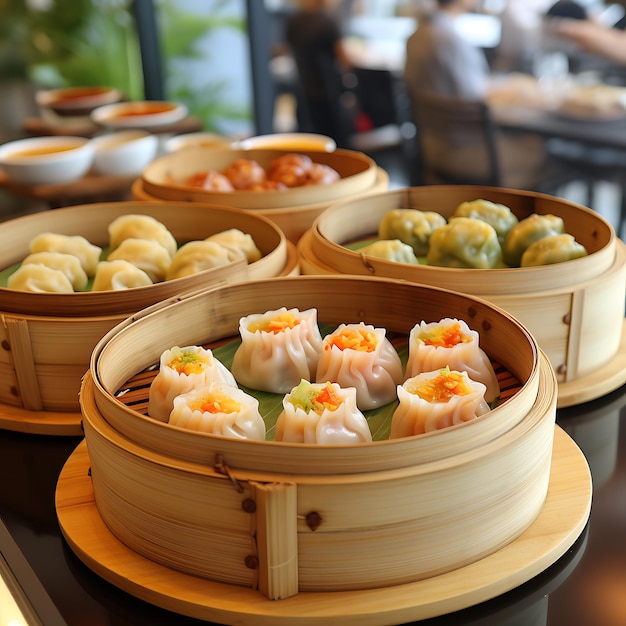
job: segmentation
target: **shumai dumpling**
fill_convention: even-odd
[[[581,244],[570,234],[564,233],[565,234],[553,235],[544,237],[533,243],[524,251],[521,260],[521,267],[539,266],[564,262],[588,255],[586,248]]]
[[[550,214],[533,214],[528,217],[519,221],[516,225],[512,227],[506,237],[502,247],[503,259],[506,264],[511,267],[519,267],[521,263],[521,259],[524,252],[531,244],[544,237],[559,234],[565,233],[563,218]]]
[[[396,262],[412,264],[419,264],[419,260],[416,256],[412,247],[398,239],[391,240],[380,240],[372,243],[358,250],[361,254]]]
[[[393,209],[386,214],[379,224],[379,230],[378,234],[381,239],[397,239],[406,244],[411,246],[416,256],[426,256],[429,246],[429,241],[434,230],[446,224],[446,219],[438,213],[431,211],[423,211],[416,209]]]
[[[455,210],[450,219],[461,217],[479,219],[484,221],[491,225],[495,229],[501,244],[509,231],[519,220],[508,206],[482,199],[478,199],[461,203]]]
[[[499,267],[502,262],[502,249],[496,231],[490,224],[478,219],[460,217],[452,220],[447,224],[435,230],[431,237],[427,260],[428,265],[457,268],[489,269]]]

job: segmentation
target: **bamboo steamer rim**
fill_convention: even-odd
[[[0,224],[0,233],[6,244],[0,258],[4,268],[21,261],[28,253],[28,242],[40,232],[57,232],[70,235],[84,235],[94,229],[94,222],[105,218],[98,239],[86,237],[91,243],[102,246],[108,244],[107,225],[115,218],[128,213],[146,214],[154,217],[166,225],[176,238],[176,226],[183,211],[189,218],[200,222],[204,211],[207,219],[207,237],[220,229],[209,231],[209,225],[221,224],[228,228],[235,227],[252,235],[262,254],[262,258],[250,264],[240,261],[202,271],[189,276],[126,290],[122,293],[114,291],[59,293],[40,293],[26,292],[0,287],[1,308],[4,312],[37,316],[87,317],[131,314],[156,302],[168,299],[180,293],[201,289],[213,281],[222,283],[245,279],[256,279],[283,274],[289,262],[293,272],[294,261],[290,256],[285,235],[277,224],[265,216],[233,207],[207,203],[190,205],[184,202],[151,202],[134,200],[121,202],[97,203],[67,207],[23,216]]]
[[[181,200],[197,202],[214,202],[246,209],[259,209],[296,208],[302,205],[313,205],[327,203],[364,191],[374,185],[379,169],[373,159],[364,153],[352,150],[338,149],[332,152],[283,150],[273,149],[241,150],[230,148],[214,148],[198,147],[164,156],[155,160],[144,169],[140,177],[142,192],[162,200]],[[171,181],[171,178],[182,179],[199,171],[213,169],[221,170],[237,159],[243,158],[255,160],[265,167],[276,157],[296,152],[308,156],[315,162],[330,165],[341,175],[341,179],[328,185],[316,185],[279,190],[269,190],[260,192],[240,191],[221,192],[196,188]]]
[[[610,268],[614,261],[618,239],[614,229],[602,216],[582,205],[542,193],[504,188],[464,185],[453,186],[433,185],[395,190],[370,195],[359,200],[345,199],[332,204],[314,222],[305,244],[309,261],[340,273],[385,276],[444,286],[451,289],[485,297],[495,294],[516,294],[528,292],[562,290],[583,281],[595,278]],[[389,211],[396,208],[418,208],[422,210],[440,212],[447,218],[461,202],[480,198],[511,206],[518,218],[537,213],[566,214],[566,232],[573,234],[590,251],[587,256],[561,263],[537,267],[481,269],[465,268],[453,268],[408,264],[381,259],[348,249],[344,244],[348,241],[377,233],[379,220]],[[448,212],[441,212],[439,205],[443,198],[449,198]]]
[[[313,299],[317,292],[327,293],[331,285],[345,294],[350,289],[356,294],[366,294],[377,286],[390,292],[404,301],[408,294],[421,295],[420,303],[426,299],[423,292],[427,291],[429,306],[436,300],[455,299],[455,307],[480,310],[477,316],[491,314],[493,323],[497,318],[503,338],[505,328],[510,339],[515,334],[523,342],[516,362],[503,365],[524,367],[524,372],[512,371],[522,384],[522,388],[511,398],[485,416],[473,421],[477,435],[479,425],[490,417],[504,416],[505,411],[528,412],[536,402],[541,369],[552,370],[548,365],[540,366],[540,352],[533,337],[515,318],[484,300],[438,288],[384,278],[367,278],[355,276],[301,276],[240,283],[192,294],[173,302],[154,305],[115,326],[99,341],[92,353],[89,370],[95,386],[96,404],[103,415],[114,418],[119,428],[136,428],[158,438],[162,436],[174,447],[183,440],[182,449],[191,454],[191,446],[208,442],[232,458],[233,454],[242,455],[244,466],[248,459],[256,459],[267,450],[272,450],[272,464],[277,462],[275,457],[292,455],[297,458],[297,466],[313,463],[323,454],[333,458],[338,447],[342,448],[343,460],[379,449],[377,461],[382,467],[391,461],[389,451],[410,450],[413,457],[414,439],[421,441],[434,440],[445,446],[448,440],[455,442],[467,437],[462,424],[440,432],[413,438],[380,441],[352,446],[316,446],[270,441],[259,442],[230,440],[203,433],[188,432],[154,420],[127,407],[114,394],[133,375],[157,362],[161,352],[171,346],[150,341],[150,351],[132,344],[134,336],[151,337],[155,336],[163,312],[167,311],[168,327],[173,328],[178,316],[196,304],[201,303],[200,310],[220,310],[220,320],[229,334],[213,337],[214,340],[236,335],[239,317],[250,312],[252,305],[248,303],[244,314],[239,303],[247,298],[255,302],[262,297],[273,298],[275,291],[292,293],[300,289]],[[117,350],[142,355],[143,361],[131,361],[125,355],[116,362]],[[285,296],[285,306],[297,306],[297,295],[290,300]],[[338,472],[342,470],[329,465],[327,471]],[[512,348],[501,346],[502,355]],[[450,316],[447,310],[440,317]],[[231,312],[226,312],[231,306],[236,308]],[[370,320],[375,314],[371,313],[367,316]]]

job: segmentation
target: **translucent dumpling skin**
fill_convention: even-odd
[[[502,249],[495,228],[483,221],[471,218],[457,218],[434,231],[430,239],[430,246],[427,257],[428,265],[455,268],[493,269],[502,265]]]
[[[501,243],[514,225],[518,223],[518,219],[508,206],[482,199],[476,199],[476,200],[464,202],[459,205],[451,217],[451,219],[462,217],[478,219],[486,222],[492,226],[495,230]]]
[[[566,233],[564,234],[548,236],[538,240],[529,246],[524,252],[521,259],[521,267],[525,267],[538,266],[559,263],[586,256],[588,254],[586,249],[583,245],[576,241],[572,235]]]
[[[396,239],[412,247],[416,256],[426,256],[428,250],[430,237],[436,229],[446,224],[445,218],[438,213],[430,211],[423,211],[416,209],[395,209],[388,212],[379,223],[379,239],[391,240]]]
[[[530,245],[543,237],[565,233],[564,223],[562,218],[551,214],[533,214],[528,217],[520,221],[510,230],[505,239],[502,248],[504,262],[511,267],[519,267],[521,264],[521,259],[524,252]]]

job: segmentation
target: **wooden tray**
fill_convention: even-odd
[[[148,560],[129,549],[112,535],[100,517],[95,503],[89,475],[90,461],[85,441],[81,442],[66,463],[60,475],[56,492],[56,510],[62,533],[73,551],[95,573],[132,595],[168,610],[196,618],[227,624],[245,624],[257,626],[308,626],[321,623],[370,625],[395,624],[428,618],[459,610],[495,597],[526,582],[547,568],[563,555],[583,531],[590,512],[592,488],[590,472],[584,456],[576,444],[560,427],[556,425],[549,490],[544,507],[535,522],[517,539],[495,553],[470,565],[439,576],[408,584],[362,591],[300,593],[288,599],[274,601],[251,589],[206,580],[177,572]]]

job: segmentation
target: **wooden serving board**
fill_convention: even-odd
[[[345,624],[368,626],[403,623],[450,613],[496,597],[528,581],[558,560],[582,533],[590,513],[592,488],[590,471],[584,455],[572,439],[556,425],[549,490],[544,507],[535,522],[518,538],[497,552],[468,566],[428,579],[392,587],[346,592],[303,592],[284,600],[269,600],[256,590],[211,581],[175,571],[144,558],[128,548],[113,536],[99,516],[89,476],[90,462],[86,442],[81,442],[69,458],[60,475],[56,492],[56,510],[62,533],[73,551],[96,574],[134,596],[165,609],[196,618],[227,624],[247,624],[251,626],[307,626],[330,623],[339,626]]]
[[[82,421],[82,415],[79,411],[75,412],[33,411],[0,403],[0,429],[2,429],[30,434],[65,436],[83,436]]]

